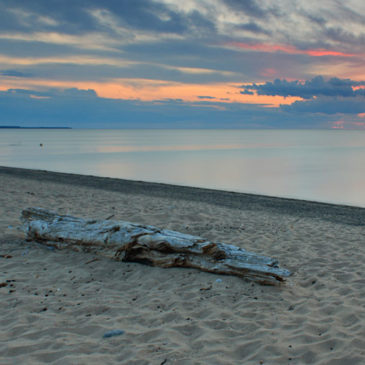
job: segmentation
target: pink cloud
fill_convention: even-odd
[[[353,121],[349,121],[339,120],[331,123],[331,129],[365,129],[365,122]],[[365,117],[365,113],[362,113],[364,116]]]
[[[365,128],[365,122],[353,122],[352,124],[358,127],[361,127]]]
[[[238,48],[256,51],[271,53],[281,52],[291,54],[303,54],[315,57],[329,56],[346,57],[351,57],[355,56],[355,54],[336,51],[329,50],[325,49],[310,49],[302,50],[290,45],[271,44],[267,44],[263,43],[253,44],[238,42],[232,42],[227,45],[232,46]]]
[[[331,128],[334,129],[344,129],[344,124],[346,123],[342,120],[338,120],[340,121],[336,121],[332,123]]]
[[[325,49],[315,49],[311,50],[303,50],[305,51],[297,50],[299,51],[298,53],[308,54],[308,55],[316,57],[326,56],[330,56],[349,57],[353,57],[356,55],[355,54],[340,52],[327,50]]]
[[[277,75],[277,70],[273,68],[265,68],[260,74],[262,75],[260,76],[269,77],[273,77]]]

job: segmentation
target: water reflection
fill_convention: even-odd
[[[115,131],[101,130],[1,130],[0,135],[0,165],[31,168],[141,180],[161,182],[253,193],[355,205],[365,207],[365,131],[288,131],[206,130],[202,131],[180,130],[119,130]],[[44,147],[40,148],[39,143],[43,143]]]

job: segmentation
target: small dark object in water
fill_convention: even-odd
[[[38,146],[43,147],[43,143],[39,143],[41,144]]]
[[[107,338],[115,336],[118,336],[124,334],[124,331],[122,330],[113,330],[106,332],[103,336],[103,338]]]

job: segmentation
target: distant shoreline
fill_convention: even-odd
[[[39,126],[31,127],[13,126],[0,126],[0,129],[73,129],[70,127],[37,127]]]

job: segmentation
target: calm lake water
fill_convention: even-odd
[[[313,130],[21,130],[0,130],[0,165],[5,166],[19,167],[148,181],[169,183],[242,192],[352,205],[365,207],[365,131]]]

